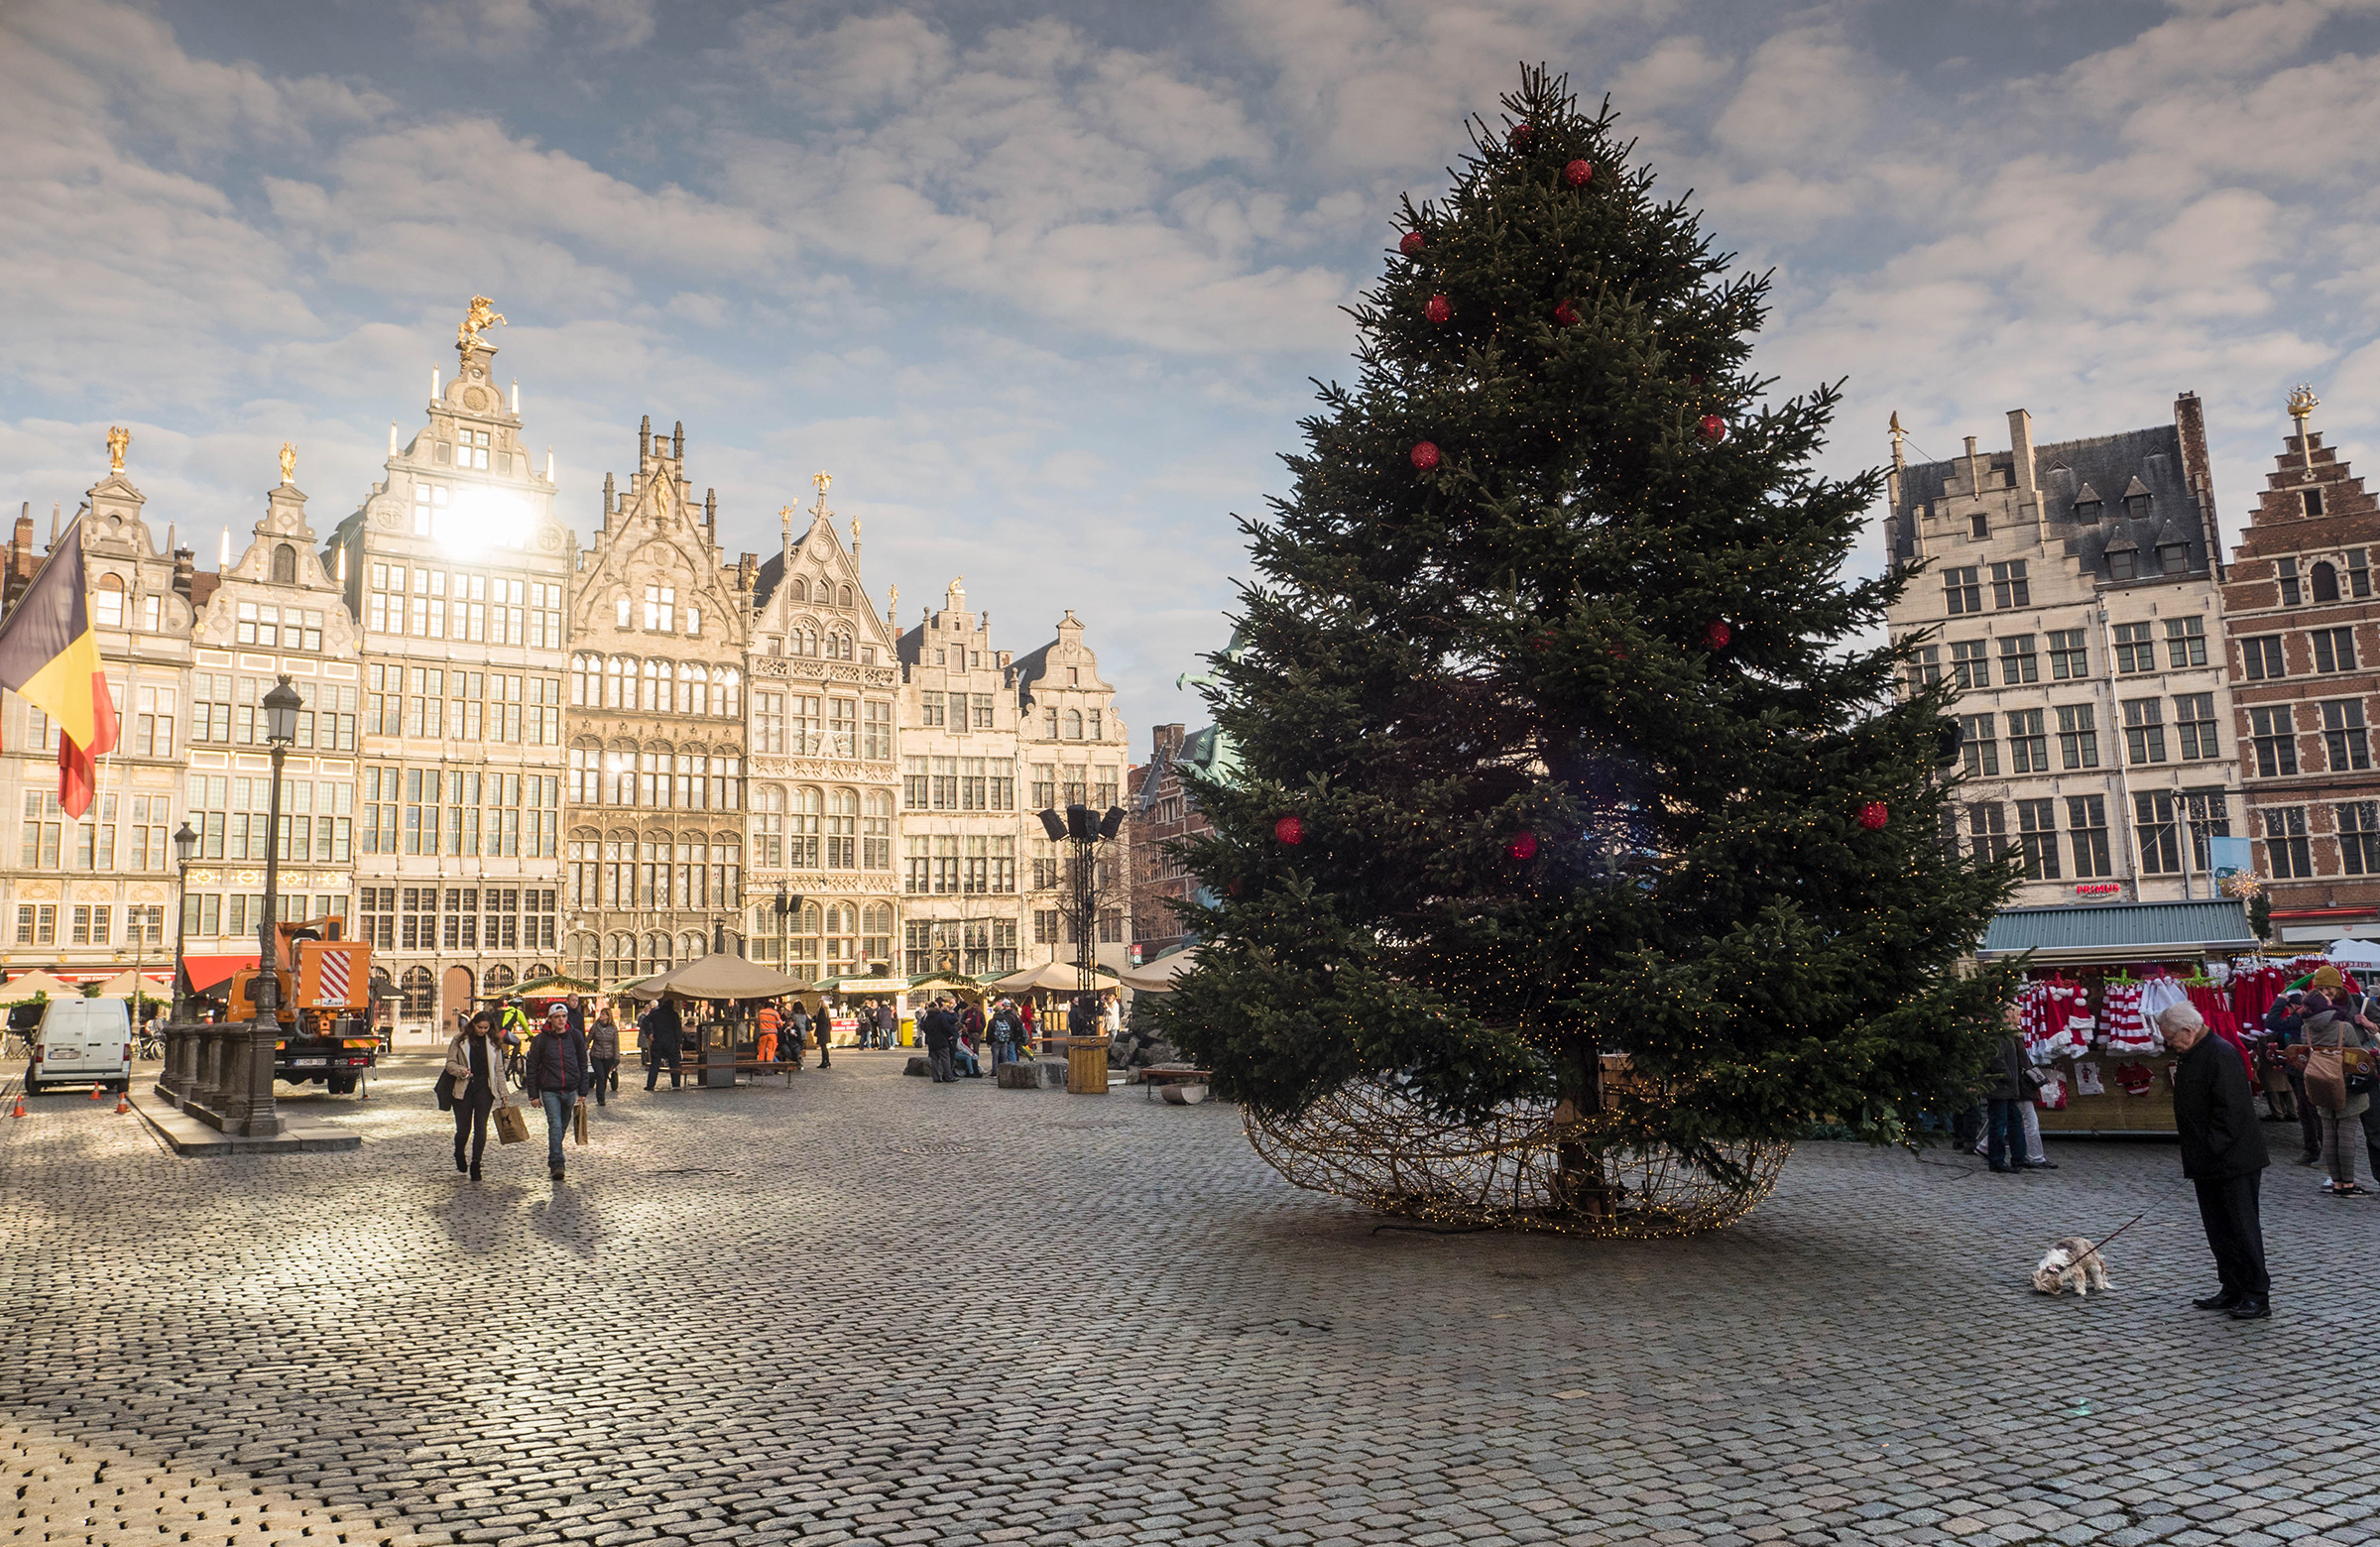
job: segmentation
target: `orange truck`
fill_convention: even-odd
[[[332,1094],[352,1094],[365,1071],[375,1067],[379,1043],[372,1021],[369,995],[373,952],[368,942],[345,940],[341,918],[331,916],[278,924],[277,1014],[284,1031],[276,1045],[275,1078],[295,1084],[322,1082]],[[229,980],[230,1017],[253,1020],[259,1012],[254,999],[259,968],[241,968]]]

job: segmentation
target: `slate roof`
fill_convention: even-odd
[[[2141,552],[2142,580],[2163,580],[2157,546],[2180,541],[2186,548],[2186,574],[2200,577],[2209,573],[2205,521],[2185,476],[2179,429],[2168,424],[2097,437],[2038,444],[2035,449],[2036,476],[2049,535],[2062,541],[2065,553],[2106,584],[2110,579],[2103,555],[2111,548],[2122,551],[2119,536]],[[1914,558],[1920,510],[1942,498],[1958,460],[1908,465],[1901,474],[1899,503],[1893,514],[1896,553]],[[2125,497],[2149,499],[2145,512],[2128,511],[2124,499],[2105,499],[2105,490],[2125,490]],[[2100,502],[2096,521],[2078,520],[2077,503],[2095,498]],[[2001,451],[1981,458],[1991,470],[2012,467],[2013,452]]]

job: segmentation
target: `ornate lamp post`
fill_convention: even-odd
[[[185,1007],[186,887],[188,870],[199,843],[198,835],[185,819],[173,838],[179,873],[174,988],[170,1021],[178,1024],[184,1018]]]
[[[276,1048],[280,1037],[277,932],[278,871],[281,842],[281,781],[287,749],[295,742],[302,699],[288,674],[281,674],[277,685],[263,696],[272,766],[272,785],[269,798],[266,891],[259,930],[259,968],[254,984],[255,1018],[251,1023],[248,1040],[246,1078],[238,1097],[240,1133],[247,1136],[279,1135],[286,1126],[277,1113],[273,1087]]]

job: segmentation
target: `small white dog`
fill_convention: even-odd
[[[2089,1288],[2095,1287],[2103,1291],[2112,1289],[2103,1258],[2088,1239],[2071,1236],[2058,1241],[2046,1253],[2032,1273],[2032,1285],[2038,1292],[2055,1295],[2071,1287],[2079,1298],[2086,1298]]]

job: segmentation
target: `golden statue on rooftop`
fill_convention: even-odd
[[[465,349],[483,344],[482,332],[493,325],[510,325],[504,315],[493,310],[491,298],[483,296],[473,296],[470,300],[466,316],[458,328],[458,347]]]
[[[297,456],[294,443],[285,441],[280,450],[279,457],[282,484],[286,486],[294,484],[294,475]]]
[[[111,472],[120,473],[124,470],[126,450],[131,437],[129,429],[121,426],[111,426],[106,436]]]
[[[2320,405],[2320,401],[2315,394],[2310,383],[2301,383],[2292,389],[2287,400],[2287,409],[2293,418],[2298,421],[2302,429],[2304,422]]]

